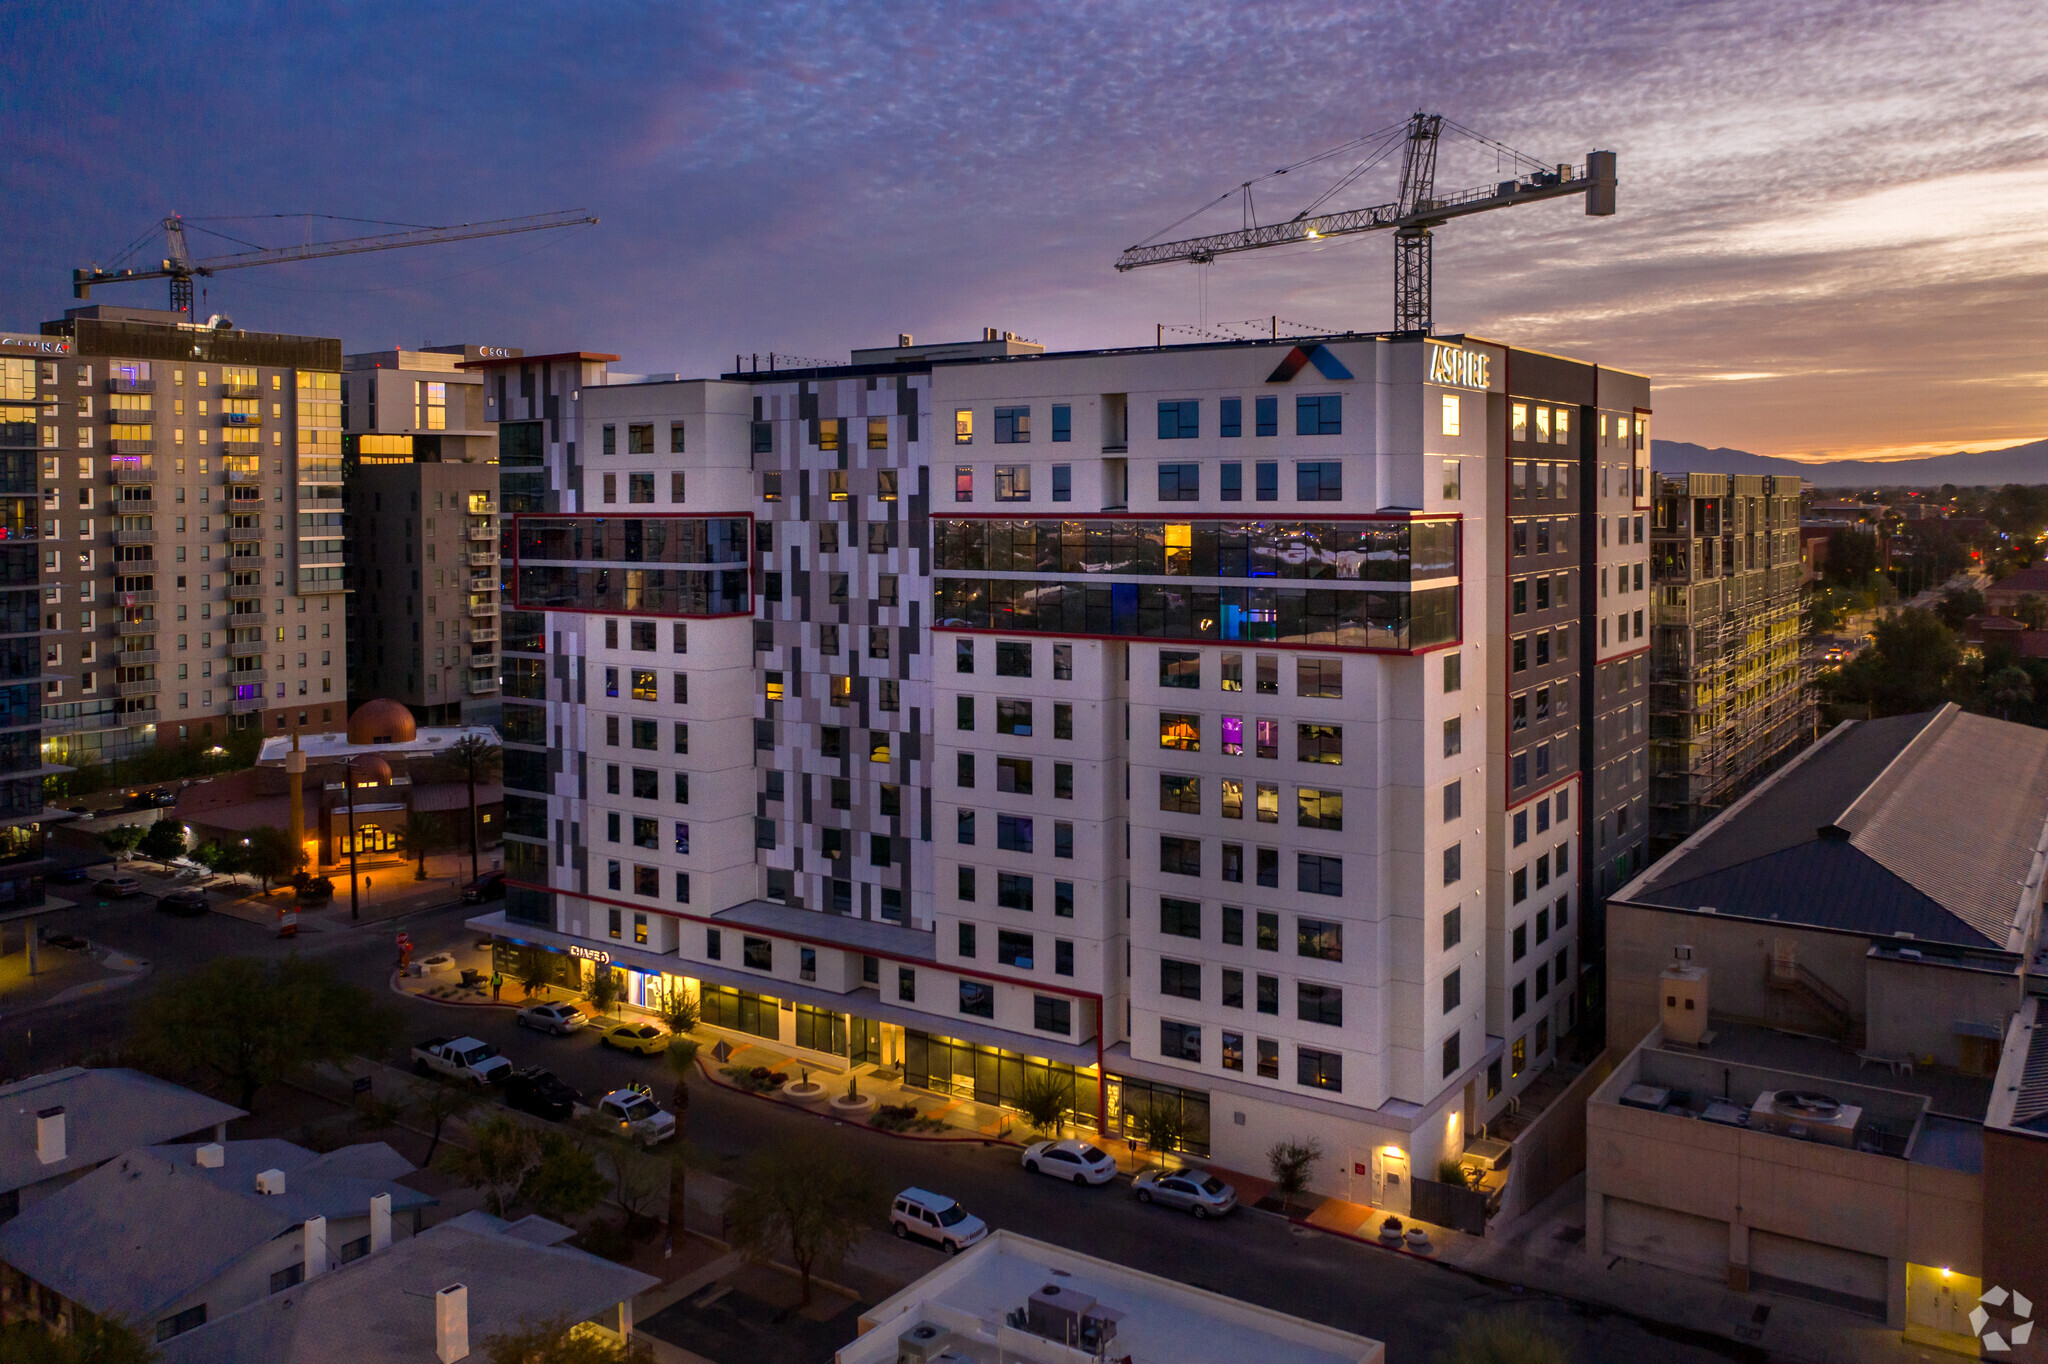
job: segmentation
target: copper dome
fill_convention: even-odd
[[[402,703],[389,699],[376,699],[362,705],[349,717],[347,734],[350,745],[364,745],[411,742],[417,737],[417,725],[409,709]]]
[[[356,759],[349,765],[356,787],[363,787],[389,782],[393,773],[389,765],[381,756],[367,755]]]

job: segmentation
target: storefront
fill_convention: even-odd
[[[700,1021],[707,1025],[745,1033],[772,1041],[780,1039],[779,1011],[782,1001],[749,991],[705,983],[699,991]]]
[[[1025,1092],[1040,1085],[1057,1085],[1066,1096],[1070,1121],[1081,1127],[1096,1127],[1097,1068],[1081,1067],[905,1029],[904,1084],[978,1102],[1017,1109]]]
[[[1144,1139],[1143,1117],[1153,1105],[1166,1105],[1178,1108],[1181,1136],[1175,1149],[1191,1155],[1206,1156],[1210,1153],[1210,1100],[1207,1092],[1187,1089],[1167,1084],[1110,1075],[1105,1083],[1105,1101],[1109,1116],[1109,1132],[1134,1143]]]

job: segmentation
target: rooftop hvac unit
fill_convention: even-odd
[[[1472,1166],[1484,1172],[1492,1172],[1504,1169],[1511,1163],[1513,1148],[1509,1142],[1493,1138],[1480,1138],[1469,1142],[1460,1158],[1460,1163]]]
[[[952,1332],[928,1322],[920,1322],[899,1337],[897,1364],[939,1364],[956,1338]]]
[[[1753,1129],[1848,1148],[1853,1147],[1855,1130],[1863,1112],[1859,1106],[1843,1103],[1830,1096],[1812,1091],[1766,1090],[1761,1093],[1751,1108],[1749,1126]]]

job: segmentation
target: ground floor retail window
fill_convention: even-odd
[[[1135,1143],[1143,1139],[1142,1117],[1153,1104],[1179,1106],[1183,1135],[1176,1149],[1189,1154],[1207,1156],[1210,1150],[1210,1102],[1208,1092],[1186,1089],[1166,1084],[1129,1079],[1111,1075],[1106,1083],[1107,1131]]]
[[[779,1038],[779,1000],[746,991],[706,983],[700,991],[700,1015],[703,1023],[773,1040]]]
[[[975,1101],[1015,1108],[1028,1088],[1048,1084],[1055,1085],[1068,1095],[1069,1121],[1083,1127],[1096,1127],[1097,1078],[1093,1070],[905,1029],[904,1084]]]
[[[493,970],[504,977],[510,985],[521,987],[528,982],[575,991],[583,989],[582,964],[580,960],[561,952],[533,945],[498,939],[492,945]]]

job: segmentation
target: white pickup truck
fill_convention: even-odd
[[[629,1089],[609,1092],[597,1103],[596,1112],[599,1119],[608,1124],[615,1124],[620,1134],[637,1142],[646,1149],[675,1136],[675,1118],[645,1094]]]
[[[513,1067],[492,1045],[474,1038],[463,1037],[454,1039],[434,1038],[416,1045],[412,1050],[415,1071],[422,1075],[437,1072],[454,1078],[467,1079],[481,1086],[500,1083],[511,1074]]]

